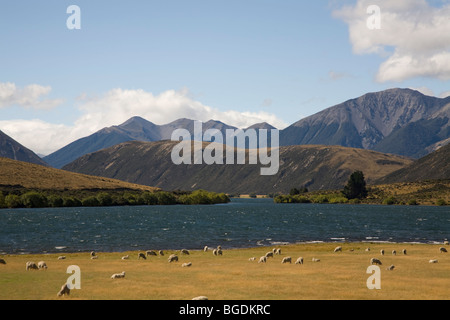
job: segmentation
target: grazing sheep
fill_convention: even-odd
[[[384,255],[385,254],[385,250],[383,249],[381,249],[380,252],[381,255]]]
[[[392,250],[392,255],[396,255],[396,250]]]
[[[372,258],[370,262],[371,262],[372,266],[374,264],[378,265],[382,265],[382,263],[379,259],[375,258]]]
[[[273,252],[267,252],[265,256],[268,258],[271,257],[273,258]]]
[[[173,254],[169,256],[168,261],[170,263],[176,261],[178,261],[178,256],[174,254]]]
[[[140,252],[139,254],[138,252],[138,260],[142,258],[145,260],[146,260],[146,257],[144,253]]]
[[[368,252],[370,251],[370,248],[366,248],[365,251]]]
[[[200,297],[196,297],[191,300],[200,300],[198,301],[208,300],[208,297],[204,296],[198,296]]]
[[[6,261],[4,259],[0,258],[0,264],[6,264]]]
[[[223,253],[220,246],[217,247],[217,248],[213,250],[213,255],[217,256],[219,255],[223,255]]]
[[[96,254],[93,250],[90,254],[91,258],[92,257],[96,256]]]
[[[302,264],[303,266],[303,257],[300,257],[296,260],[295,264]]]
[[[69,296],[70,294],[70,290],[67,284],[67,283],[63,285],[57,295],[57,296],[61,296],[65,295]]]
[[[404,255],[407,255],[407,250],[405,249],[403,249],[402,252]]]
[[[98,258],[98,256],[91,256],[91,260],[99,259]]]
[[[438,260],[436,259],[432,260],[430,260],[429,263],[438,263]]]
[[[262,258],[261,256],[258,262],[259,263],[266,263],[267,261],[267,257],[266,256],[262,256]]]
[[[440,248],[439,249],[440,253],[447,253],[448,252],[446,248],[442,247]]]
[[[395,267],[396,266],[392,265],[387,268],[388,271],[393,271]]]
[[[444,241],[444,245],[449,245],[449,241]]]
[[[192,263],[190,262],[188,263],[184,263],[183,262],[182,267],[188,267],[192,266]]]
[[[37,265],[38,267],[38,269],[47,269],[47,266],[45,262],[43,261],[39,261]]]
[[[248,261],[254,262],[252,261],[256,261],[256,257],[252,257],[248,259],[250,260]]]
[[[207,247],[206,245],[203,250],[205,252],[207,252],[209,249],[208,245]]]
[[[276,249],[275,255],[276,254],[277,255],[281,255],[281,249],[280,248]]]
[[[314,258],[312,258],[312,262],[320,262],[320,259]]]
[[[164,256],[164,254],[163,250],[159,250],[159,254],[160,256]]]
[[[157,253],[156,252],[152,250],[148,250],[147,252],[146,250],[146,254],[147,258],[149,256],[157,256]]]
[[[339,246],[335,248],[334,251],[335,252],[342,252],[342,248],[343,247]]]
[[[113,274],[111,277],[111,279],[124,278],[125,278],[125,271],[124,271],[121,273]]]
[[[60,256],[56,259],[61,260],[63,260],[67,258],[64,256]]]
[[[277,248],[273,248],[272,251],[275,255],[276,254]]]
[[[282,262],[282,264],[286,263],[290,262],[288,263],[292,263],[292,261],[291,257],[284,257],[282,260],[281,264]]]
[[[26,264],[26,269],[27,271],[31,269],[38,270],[38,265],[37,267],[36,263],[28,261]]]
[[[129,255],[125,255],[127,256],[124,256],[120,259],[125,260],[129,259]]]
[[[190,254],[188,250],[186,249],[182,249],[181,252],[182,254],[189,255]]]

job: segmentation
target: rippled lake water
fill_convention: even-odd
[[[71,252],[88,251],[117,251],[160,249],[201,249],[206,245],[213,247],[220,245],[225,248],[240,248],[304,242],[336,242],[377,241],[400,242],[439,243],[450,238],[450,209],[446,207],[301,204],[274,204],[271,199],[234,199],[230,204],[207,206],[153,206],[131,207],[75,208],[28,209],[0,210],[0,254]]]

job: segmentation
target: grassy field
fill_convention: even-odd
[[[182,255],[179,251],[165,252],[165,256],[152,256],[144,260],[137,260],[137,252],[107,253],[98,253],[98,259],[91,260],[89,253],[73,253],[37,255],[6,255],[1,257],[8,263],[0,265],[0,299],[5,300],[134,300],[138,299],[153,300],[189,300],[202,294],[212,300],[380,300],[407,300],[450,299],[450,254],[438,252],[441,245],[373,243],[322,243],[281,246],[282,255],[275,255],[264,264],[257,262],[259,258],[272,249],[263,247],[248,249],[224,250],[223,256],[214,256],[211,251],[191,251],[189,255]],[[72,291],[70,297],[57,297],[57,293],[70,275],[66,273],[68,265],[78,265],[81,271],[81,289]],[[374,256],[382,261],[380,290],[368,290],[366,283],[370,275],[365,272]],[[26,261],[36,262],[45,260],[49,269],[25,271]],[[126,271],[125,279],[111,279],[111,274]],[[167,259],[172,252],[179,256],[179,262],[169,263]],[[288,256],[292,257],[292,264],[282,264],[281,259]],[[304,258],[304,265],[293,264],[300,255]],[[342,252],[333,253],[337,245],[343,246]],[[192,262],[192,267],[180,267],[184,262]],[[396,266],[392,272],[385,269],[392,264]],[[66,255],[66,260],[57,260],[58,255]],[[130,260],[121,260],[123,255],[130,255]],[[438,259],[438,263],[430,264],[429,259]],[[384,249],[387,253],[382,257],[379,249]],[[391,253],[394,248],[398,252],[395,257]],[[401,253],[402,249],[407,249],[407,256]],[[318,258],[321,262],[312,262],[312,258]],[[257,257],[256,261],[248,261],[252,257]]]

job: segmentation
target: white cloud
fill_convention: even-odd
[[[35,84],[28,85],[22,89],[16,87],[15,83],[6,82],[8,83],[0,83],[0,108],[8,107],[13,106],[19,106],[27,108],[39,109],[44,110],[48,110],[53,108],[59,105],[63,102],[61,99],[46,99],[42,100],[42,96],[47,96],[51,91],[51,87],[47,86],[43,86]]]
[[[38,153],[49,154],[77,139],[87,136],[105,127],[121,124],[133,116],[139,116],[159,125],[166,124],[181,118],[187,118],[200,121],[219,120],[227,124],[241,128],[246,128],[256,123],[267,122],[280,129],[284,128],[288,125],[274,115],[267,112],[242,112],[233,110],[223,111],[204,105],[191,97],[187,89],[179,90],[169,90],[157,95],[141,90],[114,89],[99,97],[88,97],[82,94],[77,101],[78,109],[83,113],[71,126],[48,123],[40,120],[22,120],[0,121],[0,129],[25,146]]]
[[[450,18],[450,5],[448,1],[440,7],[434,7],[424,0],[401,0],[397,1],[381,0],[358,0],[354,6],[346,6],[334,11],[333,15],[348,24],[350,40],[355,54],[378,54],[386,59],[381,65],[376,78],[378,82],[395,81],[400,81],[417,77],[429,77],[444,80],[450,80]],[[367,20],[371,17],[367,12],[367,8],[372,5],[377,5],[381,10],[381,30],[372,30],[367,27]]]

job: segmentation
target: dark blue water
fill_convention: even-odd
[[[211,206],[158,206],[136,207],[27,209],[0,210],[0,254],[69,252],[88,251],[117,251],[159,249],[201,249],[206,245],[213,247],[220,245],[225,248],[239,248],[314,241],[333,242],[379,241],[398,242],[439,243],[450,238],[450,209],[446,207],[342,205],[294,204],[274,204],[271,199],[237,199],[228,204]]]

